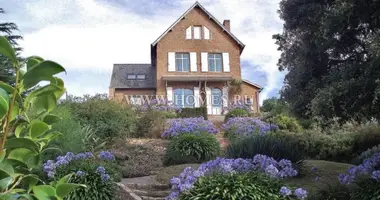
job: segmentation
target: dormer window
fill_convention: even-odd
[[[137,77],[138,80],[145,80],[146,77],[145,74],[138,74]]]
[[[136,75],[134,74],[128,74],[127,77],[127,79],[132,80],[136,79]]]

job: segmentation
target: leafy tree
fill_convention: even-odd
[[[272,114],[289,114],[289,105],[283,100],[276,97],[271,97],[273,98],[265,99],[263,102],[263,106],[259,109],[264,112],[268,112]]]
[[[0,23],[0,36],[5,36],[11,44],[12,46],[16,47],[16,52],[19,52],[21,49],[18,47],[17,40],[22,39],[22,37],[14,34],[14,31],[18,31],[18,28],[16,24],[11,22],[3,22],[5,23]],[[15,80],[15,73],[12,65],[10,61],[5,56],[1,55],[0,56],[0,80],[7,83],[14,84]],[[5,14],[5,13],[4,9],[0,8],[0,14]]]
[[[282,54],[278,62],[279,70],[288,70],[281,93],[282,97],[289,103],[294,113],[302,117],[310,117],[317,116],[327,120],[337,117],[341,122],[349,120],[363,121],[373,117],[379,119],[380,115],[379,97],[380,93],[380,0],[324,0],[320,1],[310,0],[281,0],[279,13],[284,22],[284,32],[273,36]]]

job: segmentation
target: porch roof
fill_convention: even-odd
[[[232,80],[232,76],[220,75],[198,75],[194,76],[184,75],[164,75],[163,77],[162,75],[162,80],[169,81],[179,81],[183,82],[196,81],[230,81]]]

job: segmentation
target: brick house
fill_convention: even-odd
[[[182,107],[198,107],[206,104],[209,115],[218,115],[223,114],[223,108],[235,100],[241,99],[249,102],[253,111],[259,112],[259,93],[263,88],[256,84],[241,79],[241,75],[240,56],[245,46],[237,37],[232,34],[230,28],[230,20],[224,20],[223,24],[210,14],[200,3],[196,2],[159,37],[151,45],[151,64],[114,64],[109,91],[109,97],[112,99],[123,100],[131,97],[135,103],[141,103],[141,95],[157,96],[164,96],[175,104]],[[241,80],[239,86],[239,90],[231,90],[231,83],[234,79]]]

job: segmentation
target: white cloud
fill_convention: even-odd
[[[79,70],[110,74],[113,63],[150,63],[150,44],[185,11],[192,5],[194,1],[181,1],[175,10],[164,6],[155,8],[155,15],[150,16],[132,12],[128,9],[109,3],[90,0],[38,0],[24,4],[23,17],[18,20],[27,20],[38,28],[31,32],[24,32],[24,40],[20,43],[24,49],[24,55],[38,55],[59,62],[70,71]],[[281,23],[277,13],[279,0],[241,0],[237,1],[225,0],[205,0],[199,2],[219,20],[230,19],[232,32],[247,45],[241,58],[249,61],[267,74],[267,84],[263,85],[266,89],[261,94],[261,100],[265,99],[269,91],[274,88],[278,88],[282,80],[278,80],[277,61],[280,55],[274,42],[272,35],[281,31]],[[77,80],[77,83],[73,82],[67,83],[68,90],[75,94],[102,92],[108,87],[109,79],[103,80],[96,80],[96,85],[87,85],[82,72],[82,77],[77,79],[71,77],[70,81]],[[255,73],[243,76],[254,82]],[[160,6],[157,2],[153,6]],[[21,25],[26,23],[21,21]],[[81,87],[77,87],[78,83]]]

